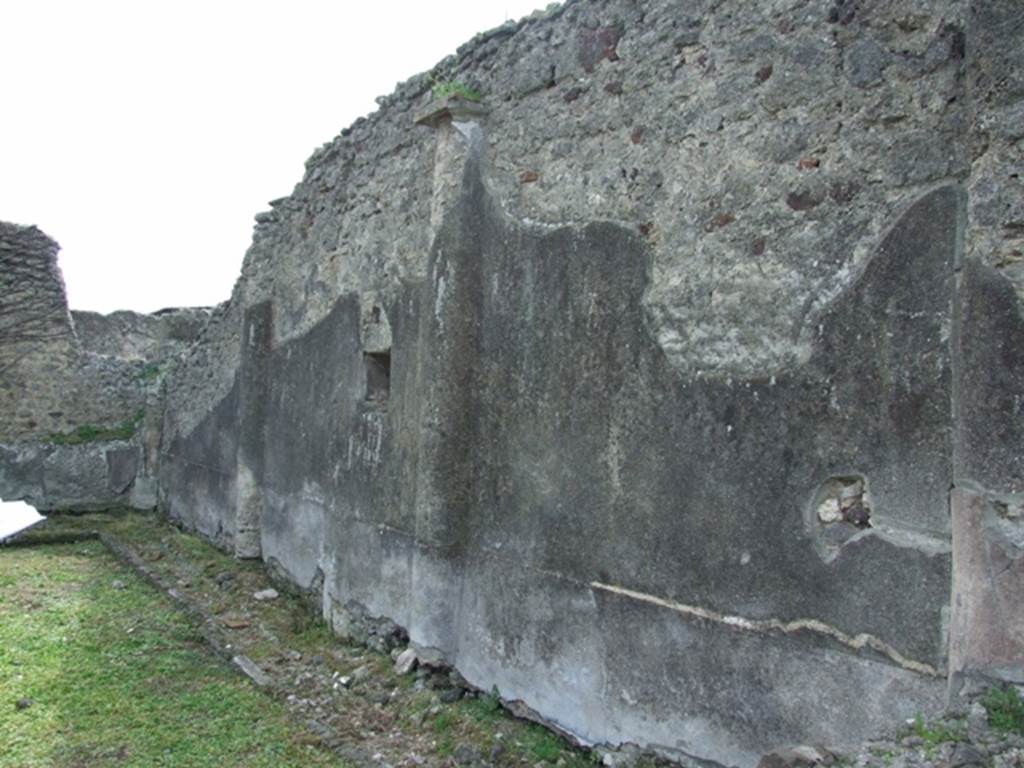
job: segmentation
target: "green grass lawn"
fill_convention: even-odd
[[[279,702],[257,690],[206,647],[187,619],[172,603],[117,562],[98,541],[0,549],[0,768],[126,766],[218,766],[317,766],[338,764],[335,757],[310,743]]]
[[[0,550],[0,768],[39,766],[297,766],[381,762],[397,765],[445,766],[475,753],[483,763],[504,768],[593,768],[599,756],[576,748],[543,727],[513,717],[502,706],[498,694],[467,693],[457,701],[441,701],[452,682],[446,671],[416,670],[414,674],[398,675],[390,656],[335,637],[302,597],[278,582],[282,595],[267,602],[256,601],[253,594],[274,584],[261,562],[238,560],[155,515],[111,510],[77,515],[54,515],[20,537],[30,545]],[[163,592],[152,589],[96,539],[60,543],[98,534],[138,561],[164,584],[173,586],[204,620],[202,634]],[[288,704],[253,688],[246,679],[208,650],[210,642],[248,657],[270,678],[277,697],[294,694]],[[314,746],[308,721],[316,720],[319,745],[325,728],[338,753]],[[338,676],[353,678],[361,670],[361,680],[342,685]],[[225,623],[228,617],[246,620],[241,628]],[[30,708],[16,709],[19,699],[32,699]]]

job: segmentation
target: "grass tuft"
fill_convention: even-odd
[[[496,686],[491,692],[478,698],[465,699],[462,704],[462,708],[468,713],[470,717],[478,723],[488,723],[502,720],[503,714],[500,697]]]
[[[949,742],[955,743],[966,740],[966,733],[963,727],[950,726],[942,723],[926,723],[920,714],[915,719],[911,729],[914,734],[922,739],[924,747],[929,753],[941,744]]]
[[[982,703],[988,714],[989,725],[996,730],[1024,735],[1024,703],[1017,688],[1010,686],[1005,687],[993,687],[988,690],[983,698]]]
[[[563,740],[552,732],[539,726],[533,725],[528,728],[526,732],[520,740],[523,751],[530,759],[534,761],[554,763],[559,759],[564,745]]]

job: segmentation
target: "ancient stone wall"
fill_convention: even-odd
[[[415,641],[440,648],[472,682],[518,699],[585,741],[639,741],[672,753],[743,764],[771,745],[798,740],[849,742],[889,720],[939,705],[949,671],[1020,675],[1021,625],[998,608],[1022,601],[1011,577],[988,583],[992,563],[1009,572],[1020,559],[1018,382],[1012,357],[1020,311],[1015,278],[1019,87],[1020,28],[1011,3],[697,3],[576,3],[481,36],[433,73],[483,93],[487,117],[459,103],[430,105],[429,78],[415,78],[311,158],[302,184],[258,218],[254,241],[232,301],[171,389],[163,490],[170,513],[249,556],[259,554],[303,585],[322,589],[324,613],[343,634],[353,615],[385,615],[405,625]],[[987,439],[998,402],[1000,440]]]
[[[207,314],[199,310],[170,311],[153,317],[124,312],[105,317],[91,313],[69,313],[61,274],[57,264],[58,245],[36,228],[0,223],[0,499],[23,499],[40,509],[87,508],[125,503],[152,508],[156,502],[154,478],[162,412],[161,382],[171,361],[194,339]]]
[[[143,360],[150,364],[162,364],[177,357],[193,343],[211,316],[211,310],[207,308],[169,308],[148,315],[123,310],[107,314],[75,310],[71,312],[75,330],[81,349],[94,354],[130,360]]]
[[[512,699],[585,742],[647,744],[667,754],[747,766],[774,745],[815,741],[847,746],[895,720],[937,708],[965,675],[1024,677],[1023,517],[1021,210],[1022,20],[1016,0],[771,0],[767,2],[579,0],[479,36],[435,68],[379,100],[380,109],[316,151],[294,193],[260,214],[239,282],[169,378],[159,464],[161,501],[171,517],[247,557],[259,557],[320,598],[324,616],[344,635],[368,614],[400,622],[415,642],[436,648],[474,684]],[[431,83],[484,98],[433,100]]]
[[[1024,19],[1019,3],[989,1],[971,3],[968,16],[966,89],[970,105],[968,143],[972,165],[967,184],[965,257],[958,275],[953,343],[955,365],[953,406],[957,429],[954,446],[954,490],[951,496],[954,562],[950,662],[954,689],[962,675],[978,671],[1024,684],[1024,392],[1024,183],[1024,122]]]
[[[65,298],[63,282],[57,264],[58,245],[36,228],[4,225],[0,232],[0,258],[4,267],[0,277],[0,335],[4,342],[0,348],[0,407],[5,416],[0,427],[4,439],[50,431],[58,431],[67,426],[60,408],[56,405],[66,384],[62,375],[69,365],[74,353],[74,333]]]

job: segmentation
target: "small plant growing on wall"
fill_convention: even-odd
[[[435,75],[433,79],[432,92],[433,97],[438,100],[449,99],[460,99],[473,102],[480,102],[483,96],[476,90],[471,88],[462,82],[456,79],[443,79]]]
[[[140,381],[147,383],[154,381],[160,377],[161,369],[159,365],[154,363],[149,363],[142,368],[138,373],[138,377]]]
[[[57,445],[77,445],[87,443],[121,440],[129,440],[134,436],[145,415],[144,410],[140,408],[134,415],[113,426],[98,426],[90,424],[81,425],[72,431],[65,433],[55,433],[48,436],[47,442]]]

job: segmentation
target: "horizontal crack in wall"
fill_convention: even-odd
[[[785,622],[775,619],[758,620],[724,614],[697,606],[691,606],[644,593],[595,581],[587,583],[568,575],[530,565],[489,552],[477,552],[476,556],[501,562],[515,563],[516,567],[522,568],[583,587],[619,595],[668,609],[684,615],[705,619],[741,630],[761,633],[780,632],[787,634],[805,631],[826,636],[858,651],[866,647],[884,655],[901,668],[931,677],[944,678],[946,673],[926,663],[908,658],[887,643],[872,635],[862,633],[852,636],[824,622],[814,619],[801,619]],[[391,533],[410,539],[415,546],[430,551],[441,550],[411,533],[384,523],[372,522],[356,518],[355,522],[377,529],[379,534]]]
[[[867,647],[885,655],[900,667],[928,676],[943,677],[942,673],[931,665],[905,657],[893,647],[876,637],[865,633],[852,636],[816,619],[801,619],[785,622],[775,619],[757,620],[723,614],[701,607],[688,605],[628,589],[594,581],[589,584],[591,588],[638,600],[683,614],[709,620],[742,630],[763,633],[776,631],[788,634],[804,631],[825,635],[855,650],[860,650]]]

